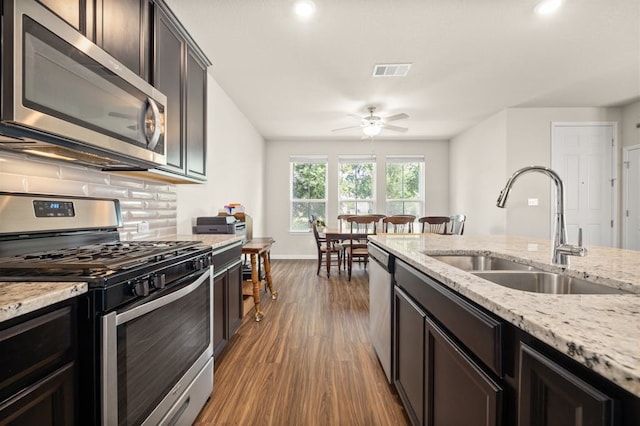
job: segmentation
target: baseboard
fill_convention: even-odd
[[[271,253],[270,258],[273,259],[294,260],[317,260],[317,255],[289,254],[275,254]]]

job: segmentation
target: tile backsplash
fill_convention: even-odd
[[[103,172],[90,168],[64,163],[43,161],[11,153],[0,152],[0,191],[25,193],[81,196],[119,199],[123,218],[123,227],[119,229],[121,240],[135,240],[156,238],[175,235],[177,230],[177,190],[174,184],[153,181],[112,173]],[[139,232],[140,224],[147,221],[149,231]]]

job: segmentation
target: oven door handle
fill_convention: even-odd
[[[139,317],[173,302],[185,296],[194,291],[211,276],[211,268],[208,268],[199,278],[190,284],[172,293],[134,308],[115,315],[115,325],[118,326]]]

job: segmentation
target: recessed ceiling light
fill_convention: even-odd
[[[311,0],[297,0],[294,5],[294,12],[299,18],[304,19],[308,19],[315,14],[316,8],[315,3]]]
[[[539,15],[550,15],[554,13],[559,9],[562,4],[563,0],[543,0],[536,5],[534,12]]]

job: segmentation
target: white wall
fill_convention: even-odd
[[[495,202],[501,189],[505,182],[507,142],[506,133],[506,111],[501,111],[452,139],[450,143],[450,156],[449,171],[451,212],[467,215],[464,233],[470,235],[495,234],[504,234],[506,229],[506,216],[504,211],[496,207]]]
[[[512,108],[507,110],[507,177],[518,169],[530,165],[551,166],[551,122],[621,122],[621,110],[616,108]],[[523,177],[515,184],[507,203],[507,234],[546,238],[552,238],[550,197],[552,192],[549,178],[541,174],[532,174]],[[527,198],[539,198],[539,205],[534,208],[527,205]]]
[[[208,80],[207,129],[207,173],[208,179],[205,184],[185,185],[178,185],[177,230],[179,234],[191,234],[196,218],[200,216],[215,216],[226,203],[242,203],[253,220],[254,236],[265,235],[265,202],[264,169],[265,143],[262,137],[213,78],[210,74]]]
[[[315,242],[311,233],[289,233],[290,198],[289,163],[291,155],[328,155],[328,227],[337,227],[338,203],[337,196],[338,174],[338,155],[375,154],[377,161],[376,188],[378,200],[385,200],[385,186],[384,182],[385,156],[389,155],[414,154],[425,156],[426,181],[426,215],[449,215],[448,141],[377,141],[330,141],[326,142],[296,141],[267,141],[266,146],[266,214],[268,235],[274,237],[276,242],[272,250],[273,257],[288,258],[304,257],[315,258],[316,254]],[[385,205],[377,205],[377,212],[384,213]]]
[[[545,238],[551,238],[550,181],[545,175],[537,174],[524,176],[515,184],[503,213],[495,207],[495,201],[509,176],[518,169],[530,165],[551,166],[551,122],[618,122],[618,140],[622,138],[621,134],[623,115],[621,108],[510,108],[492,116],[456,137],[452,139],[450,155],[451,207],[454,211],[464,213],[469,216],[464,232],[471,234],[507,234]],[[638,118],[640,114],[640,105],[634,104],[625,115]],[[527,198],[539,198],[539,206],[530,208],[527,204]],[[618,155],[618,170],[620,170],[620,155]],[[624,129],[629,129],[630,125],[625,123]],[[633,130],[624,130],[631,134]]]

